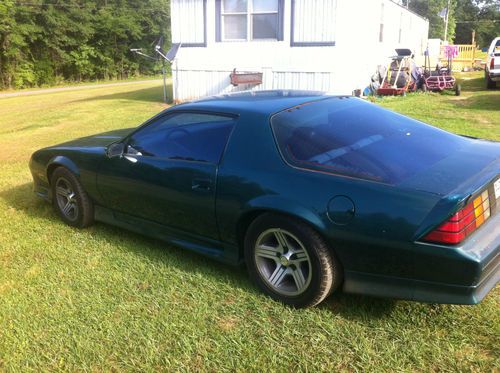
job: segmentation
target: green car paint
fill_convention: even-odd
[[[500,215],[498,206],[492,206],[492,216],[479,230],[459,245],[451,246],[421,242],[422,237],[448,218],[474,196],[500,177],[500,145],[494,142],[461,138],[463,149],[421,173],[394,184],[298,167],[289,164],[280,152],[270,122],[273,115],[307,104],[329,100],[340,108],[356,98],[323,96],[313,93],[274,91],[262,93],[227,95],[175,106],[161,113],[137,129],[127,129],[84,138],[34,152],[30,162],[36,193],[51,201],[50,175],[57,166],[64,166],[76,175],[95,204],[95,219],[169,242],[236,266],[243,262],[242,243],[247,226],[260,214],[271,211],[292,216],[311,226],[325,238],[343,266],[343,291],[355,293],[441,303],[476,304],[500,281]],[[209,113],[235,116],[237,120],[219,164],[203,162],[145,157],[134,163],[121,156],[109,157],[107,151],[110,146],[127,142],[130,135],[162,116],[178,112]],[[358,110],[374,105],[362,102]],[[399,115],[398,121],[415,121]]]

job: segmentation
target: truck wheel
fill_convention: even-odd
[[[485,71],[486,85],[487,89],[495,89],[496,87],[496,82],[495,82],[490,78],[488,73],[486,72]]]

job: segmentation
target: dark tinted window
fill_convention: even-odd
[[[394,184],[422,171],[456,151],[466,142],[463,138],[446,132],[355,98],[330,98],[289,109],[272,117],[272,127],[280,150],[287,162],[295,166]]]
[[[221,157],[235,122],[233,117],[217,115],[196,113],[177,113],[168,115],[158,119],[132,136],[129,141],[129,152],[139,152],[144,156],[149,156],[173,159],[218,163]]]

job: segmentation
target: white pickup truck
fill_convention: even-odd
[[[500,83],[500,37],[496,37],[492,42],[488,51],[487,61],[485,69],[485,74],[486,84],[488,89],[492,89],[496,87],[498,81]]]

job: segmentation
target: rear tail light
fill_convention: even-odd
[[[490,69],[493,70],[495,65],[495,58],[492,58],[490,64]]]
[[[461,242],[468,236],[481,226],[486,220],[490,218],[491,212],[489,198],[489,194],[486,189],[482,194],[469,203],[436,229],[427,234],[423,239],[423,241],[445,244],[449,244],[453,245]]]

